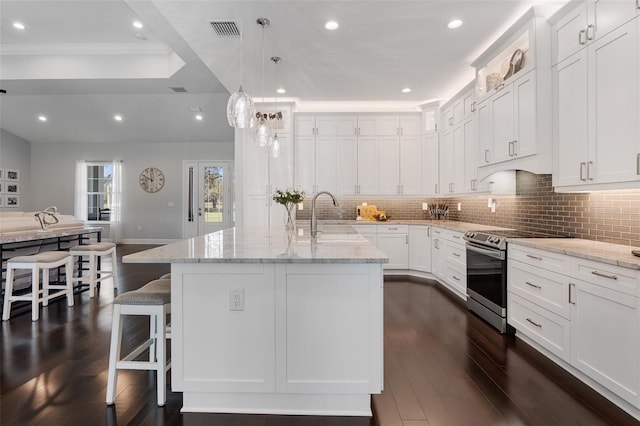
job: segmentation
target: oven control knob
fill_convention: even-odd
[[[495,239],[495,237],[493,236],[489,236],[487,240],[489,242],[493,243]]]
[[[466,234],[467,237],[470,238],[474,238],[476,234],[474,232],[468,231]]]

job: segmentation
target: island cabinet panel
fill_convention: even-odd
[[[274,265],[255,264],[251,265],[217,265],[215,273],[205,271],[202,265],[189,266],[183,269],[181,292],[172,293],[173,297],[182,301],[178,304],[172,303],[174,316],[180,315],[183,326],[179,335],[181,342],[174,341],[174,348],[179,345],[182,349],[181,365],[172,365],[175,372],[182,370],[183,391],[273,392],[275,388],[274,366],[275,338],[274,305],[264,301],[273,300],[275,292],[274,279]],[[230,311],[230,292],[241,289],[244,297],[244,311]],[[189,307],[180,312],[179,306]]]
[[[368,267],[356,268],[343,265],[307,266],[287,265],[285,278],[277,282],[277,300],[282,300],[285,305],[277,310],[277,361],[277,390],[289,393],[366,393],[381,389],[379,375],[381,367],[380,349],[381,345],[379,337],[381,333],[379,318],[371,315],[371,310],[382,312],[382,289],[379,284],[371,280]],[[328,297],[333,294],[340,297]]]
[[[381,263],[367,263],[366,259],[353,263],[240,262],[236,263],[172,263],[172,390],[183,392],[184,411],[371,416],[370,395],[381,392],[383,381],[383,272]],[[243,308],[235,311],[231,295],[238,291],[243,295]]]

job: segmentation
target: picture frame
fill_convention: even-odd
[[[14,169],[7,169],[6,168],[5,173],[6,174],[4,180],[8,182],[18,182],[20,179],[20,173],[18,170]]]
[[[20,193],[20,185],[19,183],[9,182],[4,182],[4,193],[8,195],[19,195]]]
[[[19,208],[20,206],[20,197],[17,195],[5,195],[4,198],[4,207],[7,208]]]

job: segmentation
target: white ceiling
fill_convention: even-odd
[[[302,109],[324,105],[356,105],[363,110],[388,109],[412,110],[425,101],[448,98],[475,77],[470,64],[493,40],[535,2],[530,0],[436,0],[340,1],[148,0],[64,1],[0,0],[0,87],[8,92],[0,96],[0,125],[6,130],[35,143],[54,142],[209,142],[232,141],[233,133],[226,123],[225,108],[229,93],[237,90],[241,80],[241,51],[243,60],[243,87],[258,100],[274,97],[276,85],[284,86],[288,93],[279,99],[295,100]],[[208,21],[233,19],[241,29],[243,38],[217,38]],[[567,0],[549,0],[541,2],[549,14]],[[341,27],[332,33],[323,28],[327,19],[336,19]],[[465,25],[453,31],[445,26],[453,18],[463,19]],[[191,107],[201,107],[205,120],[195,121]],[[255,21],[263,16],[272,23],[264,31]],[[270,56],[282,56],[276,82],[275,67]],[[18,20],[27,25],[24,31],[16,31],[11,24]],[[139,31],[130,24],[138,18],[145,26]],[[188,93],[174,93],[169,86],[184,87]],[[125,117],[119,124],[112,119],[117,112]],[[48,116],[46,124],[36,120],[39,113]],[[403,86],[413,89],[409,94],[400,93]],[[263,35],[265,64],[263,75]]]

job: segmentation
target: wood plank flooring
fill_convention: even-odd
[[[522,342],[496,332],[474,315],[436,283],[428,281],[396,280],[385,282],[385,391],[373,398],[374,418],[295,416],[272,416],[180,413],[182,394],[169,392],[166,405],[157,408],[154,373],[128,370],[119,374],[116,405],[106,407],[105,397],[113,292],[109,281],[104,281],[97,298],[89,299],[87,292],[75,294],[75,307],[68,308],[63,300],[53,302],[41,311],[41,320],[32,324],[29,309],[17,309],[9,322],[2,323],[2,335],[0,389],[0,425],[318,425],[339,426],[514,425],[630,425],[639,423]],[[166,265],[124,264],[120,263],[119,292],[135,289],[169,271]],[[133,345],[147,333],[147,322],[142,318],[133,318],[125,323],[126,345]],[[119,259],[123,255],[151,247],[139,245],[118,246]]]

